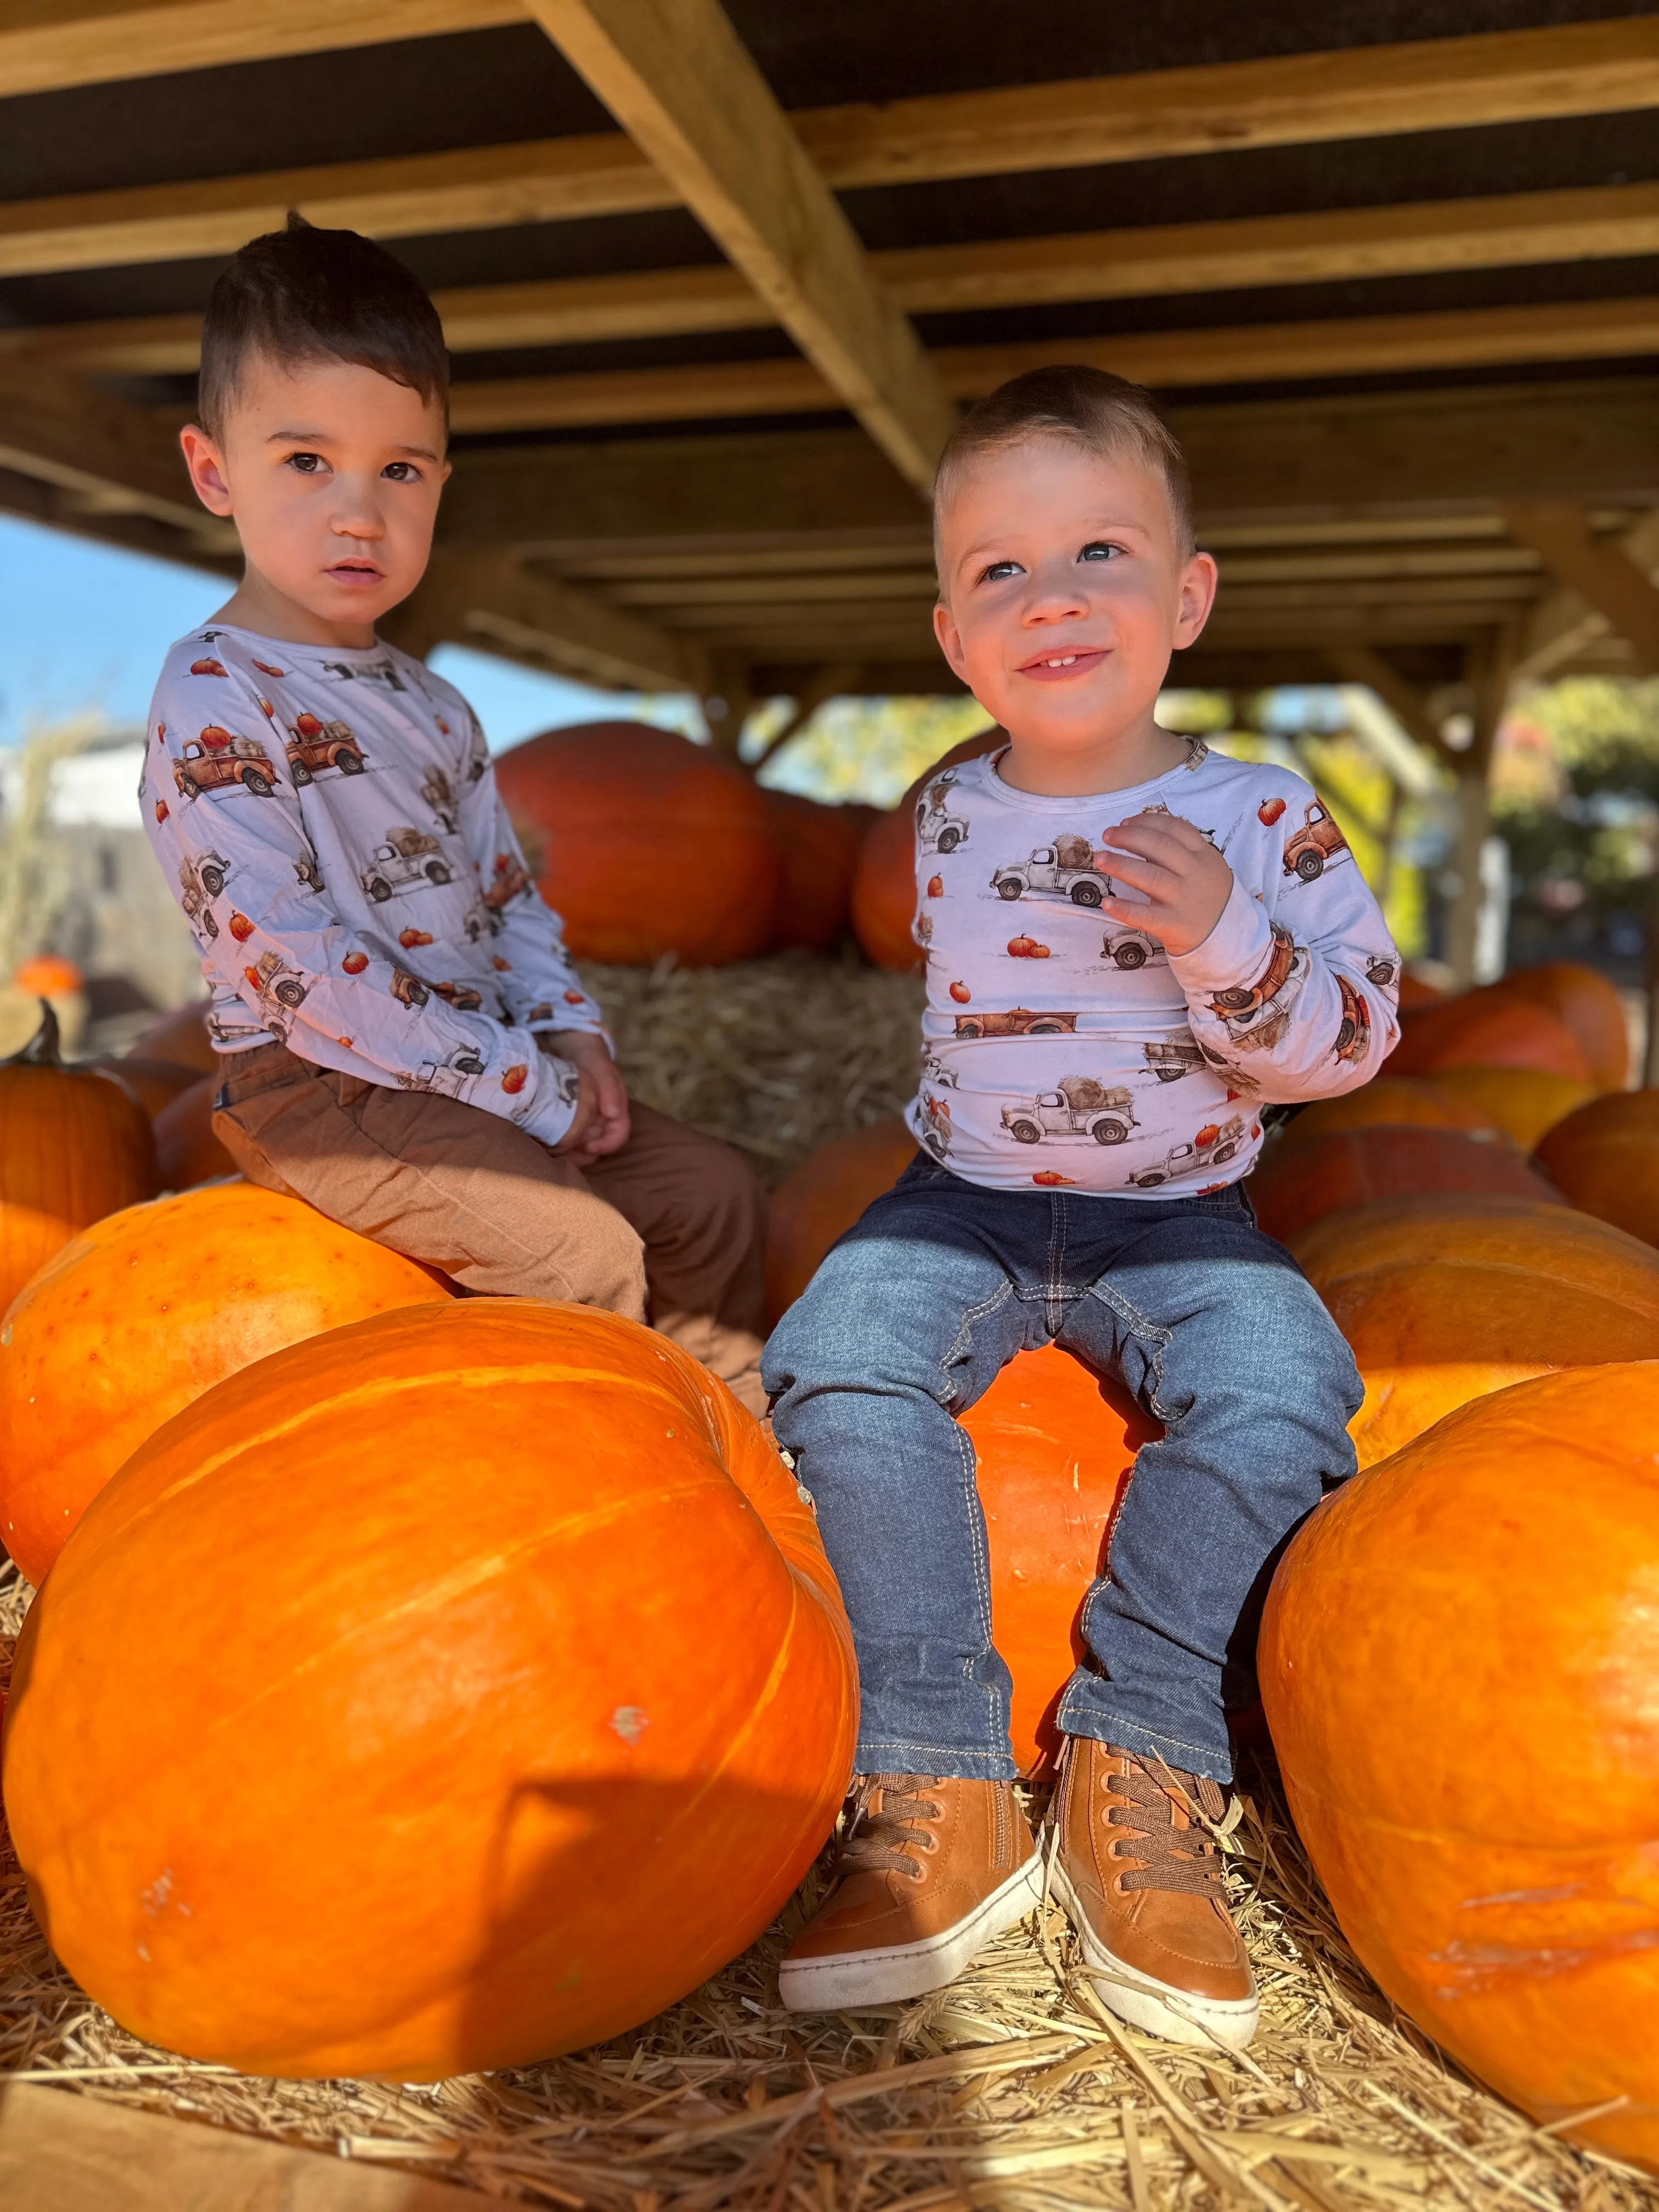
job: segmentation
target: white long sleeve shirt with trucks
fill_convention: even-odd
[[[931,779],[916,804],[917,939],[927,955],[921,1079],[908,1124],[927,1151],[971,1182],[1003,1189],[1066,1187],[1129,1198],[1188,1195],[1219,1188],[1248,1174],[1261,1146],[1261,1106],[1339,1094],[1366,1081],[1397,1040],[1398,952],[1347,844],[1313,788],[1292,772],[1223,757],[1194,742],[1182,764],[1142,786],[1089,797],[1047,797],[1015,790],[997,774],[998,754],[954,764]],[[1235,878],[1224,911],[1202,945],[1172,958],[1154,937],[1101,913],[1106,897],[1142,903],[1139,893],[1113,882],[1106,827],[1159,808],[1190,821],[1226,859]]]
[[[462,695],[407,655],[381,645],[360,651],[302,646],[210,624],[170,650],[152,702],[140,803],[149,840],[196,936],[212,999],[208,1025],[217,1049],[230,1054],[279,1039],[306,1060],[381,1085],[447,1094],[509,1120],[551,1145],[573,1119],[577,1085],[573,1066],[538,1049],[537,1034],[562,1028],[602,1031],[602,1017],[570,964],[557,919],[536,890],[499,798],[482,732]]]

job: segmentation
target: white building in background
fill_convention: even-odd
[[[51,912],[46,918],[46,947],[75,961],[89,981],[125,978],[155,1007],[164,1012],[197,998],[202,991],[198,951],[184,916],[155,859],[140,824],[137,787],[145,755],[143,730],[111,729],[53,765],[44,840]],[[15,820],[22,780],[20,750],[0,753],[0,852],[8,824]]]

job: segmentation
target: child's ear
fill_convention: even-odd
[[[232,495],[220,448],[200,426],[191,422],[179,431],[180,447],[194,490],[204,506],[215,515],[228,518],[233,513]]]
[[[1218,581],[1218,569],[1213,556],[1203,550],[1196,552],[1187,563],[1182,575],[1179,606],[1174,642],[1177,649],[1192,644],[1203,629],[1214,604]]]
[[[949,608],[942,599],[935,605],[933,617],[936,637],[941,650],[953,672],[966,681],[966,663],[959,631]]]

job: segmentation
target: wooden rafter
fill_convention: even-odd
[[[1619,544],[1595,538],[1585,507],[1577,502],[1534,501],[1511,502],[1504,507],[1504,519],[1516,538],[1535,550],[1559,582],[1579,594],[1631,647],[1644,673],[1659,673],[1659,587]]]
[[[171,434],[142,410],[33,364],[10,362],[0,370],[0,467],[54,486],[86,512],[145,516],[173,526],[206,550],[222,552],[234,546],[234,532],[199,507]]]
[[[1659,106],[1659,15],[1619,21],[909,99],[891,103],[793,112],[790,119],[808,155],[833,189],[1097,165],[1243,146],[1314,142]],[[389,238],[637,211],[676,204],[675,185],[623,135],[606,133],[13,202],[0,210],[0,276],[226,253],[297,206],[313,221]],[[328,11],[336,44],[440,28],[437,0],[379,0],[374,10]],[[302,17],[297,1],[187,0],[185,5],[130,9],[130,22],[156,15],[220,16],[240,23],[249,41]],[[106,75],[101,46],[76,18],[49,27],[53,40],[80,39]],[[154,40],[147,49],[156,66],[179,67],[176,46]],[[62,10],[39,1],[40,20],[61,18]],[[396,32],[375,27],[395,15]]]
[[[73,86],[486,27],[523,20],[518,0],[360,0],[349,9],[329,4],[329,0],[9,0],[0,15],[0,97],[63,89]]]
[[[826,382],[910,482],[925,489],[955,414],[909,324],[874,281],[857,235],[715,0],[526,0],[537,20],[754,287]]]
[[[1563,584],[1540,602],[1528,620],[1521,644],[1521,657],[1516,672],[1517,679],[1535,679],[1548,676],[1593,652],[1615,629],[1582,594]],[[1618,538],[1621,551],[1651,583],[1659,584],[1659,507],[1653,507]]]
[[[1067,338],[1041,343],[940,349],[928,356],[945,390],[963,399],[979,396],[1014,374],[1058,358],[1097,365],[1155,388],[1583,359],[1638,357],[1659,347],[1659,301],[1644,295],[1632,299],[1473,309]],[[457,431],[475,433],[811,413],[847,404],[811,361],[784,359],[460,381],[453,390],[452,418]]]
[[[871,253],[869,267],[905,313],[963,311],[1659,253],[1659,185],[1646,183],[1435,203],[975,242]],[[731,331],[766,325],[771,308],[732,267],[694,267],[454,289],[434,295],[454,353]],[[104,373],[171,374],[193,370],[199,354],[200,317],[185,313],[5,332],[0,348]]]
[[[1534,495],[1616,506],[1659,499],[1659,377],[1623,375],[1583,383],[1567,380],[1388,393],[1339,393],[1272,401],[1175,404],[1168,410],[1194,472],[1201,532],[1247,519],[1253,534],[1273,523],[1348,533],[1370,527],[1370,516],[1417,531],[1436,518],[1460,531],[1492,532],[1494,502]],[[501,546],[692,550],[729,543],[810,547],[822,541],[919,543],[915,501],[886,460],[854,430],[814,428],[571,441],[535,448],[465,453],[446,494],[439,532],[454,546]]]

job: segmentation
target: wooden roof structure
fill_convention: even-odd
[[[455,357],[455,465],[430,577],[398,622],[417,651],[450,636],[611,684],[693,688],[735,722],[752,697],[955,689],[933,644],[926,482],[957,406],[1025,365],[1062,358],[1097,362],[1154,387],[1192,458],[1202,538],[1222,562],[1217,615],[1175,681],[1243,685],[1338,678],[1371,682],[1418,733],[1438,743],[1425,693],[1462,678],[1492,698],[1511,671],[1659,670],[1659,15],[1613,0],[1216,0],[1199,12],[1054,0],[1041,15],[985,0],[0,0],[0,508],[210,565],[230,561],[227,530],[194,507],[173,441],[190,409],[201,308],[224,255],[291,208],[389,240],[434,291]]]

